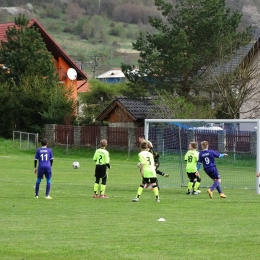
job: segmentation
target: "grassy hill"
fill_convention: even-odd
[[[148,20],[148,15],[157,15],[159,14],[154,5],[154,0],[112,0],[100,1],[82,0],[66,1],[56,0],[48,1],[31,0],[29,5],[26,0],[5,0],[0,3],[0,22],[13,21],[15,14],[15,9],[1,9],[7,7],[18,6],[17,12],[23,12],[30,18],[36,18],[60,46],[76,61],[80,61],[83,70],[88,74],[90,79],[94,76],[93,69],[96,64],[95,76],[116,67],[120,67],[122,62],[137,66],[138,54],[132,50],[132,44],[141,31],[151,31]],[[243,21],[244,24],[252,24],[255,28],[255,34],[260,34],[260,3],[256,0],[226,0],[227,4],[233,9],[237,9],[244,14]],[[165,0],[174,4],[176,0]]]

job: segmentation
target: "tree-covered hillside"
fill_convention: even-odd
[[[96,76],[114,67],[120,67],[121,63],[127,63],[136,66],[137,64],[138,54],[132,50],[132,42],[135,42],[140,32],[150,32],[154,29],[149,25],[148,17],[151,16],[159,17],[161,15],[155,7],[155,0],[44,0],[0,0],[0,22],[6,22],[13,21],[15,16],[20,12],[25,13],[28,18],[36,18],[45,28],[64,50],[75,60],[79,61],[79,66],[91,77]],[[240,13],[244,13],[241,26],[244,27],[251,23],[254,28],[254,32],[256,38],[260,35],[260,2],[257,0],[226,0],[226,3],[234,10],[238,9]],[[165,2],[176,4],[179,0],[166,0]],[[16,9],[9,7],[17,7]]]

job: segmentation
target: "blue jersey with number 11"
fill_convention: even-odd
[[[50,160],[54,159],[53,158],[52,151],[51,149],[46,147],[41,147],[43,148],[38,148],[35,155],[35,160],[38,160],[39,163],[38,168],[38,172],[51,172],[51,164]]]

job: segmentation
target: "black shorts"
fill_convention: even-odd
[[[107,177],[107,166],[105,165],[96,165],[95,172],[95,177],[98,178],[103,178]]]
[[[196,172],[192,173],[188,173],[187,171],[187,175],[190,180],[194,180],[197,179]]]
[[[143,184],[152,183],[156,183],[157,182],[157,178],[155,177],[151,177],[153,178],[143,178],[142,183]]]

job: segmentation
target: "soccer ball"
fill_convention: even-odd
[[[78,169],[80,166],[79,162],[75,161],[75,163],[74,161],[72,165],[74,169]]]

